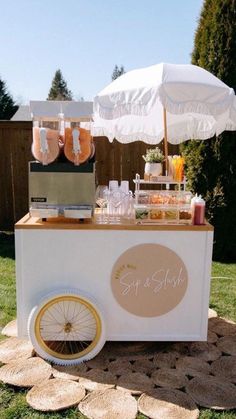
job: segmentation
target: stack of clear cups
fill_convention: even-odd
[[[133,215],[133,196],[132,191],[129,190],[129,180],[122,180],[119,187],[118,180],[109,180],[109,196],[107,210],[108,215],[110,223],[121,223],[121,217],[128,218],[126,219],[131,219]]]
[[[115,211],[112,201],[112,195],[114,191],[118,190],[119,186],[118,184],[118,180],[110,180],[109,183],[109,197],[107,207],[107,215],[108,213],[109,222],[112,222]]]
[[[118,184],[118,180],[110,180],[109,183],[109,191],[111,192],[117,189],[118,189],[119,185]]]
[[[124,181],[121,181],[120,186],[121,191],[124,193],[124,196],[121,208],[121,214],[123,217],[128,218],[129,209],[130,201],[129,183],[130,182],[126,180],[122,180]]]
[[[129,194],[129,181],[125,180],[121,181],[120,185],[120,189],[126,194]]]

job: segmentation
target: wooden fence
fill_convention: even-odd
[[[0,121],[0,187],[0,230],[13,230],[15,221],[17,221],[28,212],[28,162],[34,159],[31,154],[32,132],[32,122],[4,121]],[[99,137],[95,139],[96,151],[96,184],[108,184],[109,179],[126,180],[130,181],[130,186],[133,190],[133,180],[136,173],[144,174],[144,162],[141,156],[145,153],[148,145],[142,142],[136,142],[128,144],[121,144],[115,140],[113,143],[109,143],[108,139],[104,137]],[[175,154],[179,149],[169,144],[169,154]]]

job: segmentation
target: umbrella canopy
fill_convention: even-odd
[[[107,136],[111,142],[115,138],[122,143],[126,143],[138,140],[151,144],[158,144],[164,137],[167,141],[167,131],[168,133],[168,141],[173,144],[178,144],[188,139],[206,139],[219,134],[226,130],[236,130],[236,102],[234,90],[203,68],[189,64],[183,65],[162,63],[156,65],[127,72],[114,81],[101,91],[94,99],[94,115],[93,136]]]

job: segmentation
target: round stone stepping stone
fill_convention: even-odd
[[[207,342],[213,344],[217,342],[218,338],[217,334],[209,330],[208,329]]]
[[[217,342],[217,347],[224,353],[231,355],[236,355],[236,335],[232,336],[228,336],[220,338]]]
[[[214,345],[206,342],[194,342],[189,345],[189,355],[195,357],[199,358],[206,361],[213,361],[219,358],[222,354],[220,350]]]
[[[211,364],[211,371],[213,375],[220,377],[224,377],[230,381],[236,384],[236,356],[222,356],[222,357],[215,361]]]
[[[161,368],[174,368],[176,363],[176,357],[177,353],[173,352],[168,352],[170,353],[162,353],[155,355],[154,360],[153,358],[153,363],[156,367]]]
[[[221,410],[232,409],[236,408],[236,388],[234,385],[227,381],[210,376],[206,376],[204,377],[194,377],[189,383],[186,387],[187,393],[194,399],[196,403],[203,407],[205,407],[217,410]]]
[[[105,371],[97,369],[91,369],[91,370],[87,372],[85,376],[79,378],[79,382],[86,390],[91,391],[100,391],[115,387],[117,380],[116,376],[109,371]]]
[[[11,321],[3,328],[1,333],[6,336],[13,337],[17,337],[17,320],[15,319]]]
[[[78,365],[71,365],[67,366],[55,365],[52,370],[52,373],[55,378],[59,378],[64,379],[78,381],[80,377],[84,376],[88,369],[85,363],[82,363]]]
[[[151,391],[154,387],[154,384],[150,378],[146,375],[142,373],[136,372],[131,372],[133,373],[128,373],[119,377],[117,381],[117,389],[121,389],[120,390],[129,392],[134,395],[139,395],[143,393],[143,392],[147,392]]]
[[[121,359],[117,359],[117,360],[110,362],[108,366],[108,370],[115,375],[120,375],[125,374],[132,371],[132,365],[129,361]]]
[[[154,419],[197,419],[199,416],[199,411],[195,403],[189,396],[182,392],[178,390],[161,388],[153,390],[149,395],[144,394],[139,398],[138,403],[138,410],[149,418]]]
[[[235,335],[236,333],[236,323],[226,319],[218,317],[214,318],[209,319],[208,324],[208,329],[220,336],[228,336]]]
[[[186,356],[188,357],[183,357],[178,359],[176,362],[176,369],[180,369],[183,373],[192,377],[198,376],[202,376],[204,374],[210,374],[210,369],[211,371],[210,365],[205,361],[201,359],[194,357],[190,357]]]
[[[47,380],[31,389],[26,396],[27,403],[34,409],[42,411],[56,411],[68,408],[77,405],[85,396],[85,391],[83,387],[78,383],[74,381],[66,380],[56,378],[54,379]]]
[[[132,368],[132,369],[134,372],[138,372],[150,375],[156,368],[153,362],[147,359],[140,359],[142,360],[137,360],[133,363]]]
[[[166,387],[170,388],[179,389],[184,387],[187,385],[188,381],[187,377],[179,370],[168,368],[164,368],[156,371],[152,373],[151,378],[153,382],[157,385],[161,387]]]
[[[216,316],[218,316],[217,312],[213,309],[209,308],[208,311],[208,318],[218,317]]]
[[[52,374],[52,369],[51,365],[42,359],[38,357],[34,357],[28,359],[16,361],[7,364],[0,368],[0,380],[8,384],[21,387],[31,387],[46,379],[50,378]]]
[[[0,343],[0,362],[6,364],[16,360],[29,358],[33,356],[35,352],[33,347],[31,343],[27,340],[19,339],[15,337],[12,337],[5,340]]]
[[[138,411],[137,408],[137,402],[135,398],[128,393],[119,390],[113,389],[109,389],[105,391],[96,391],[89,394],[80,402],[79,407],[80,412],[87,417],[91,419],[135,419]]]

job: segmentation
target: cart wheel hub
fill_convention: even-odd
[[[70,333],[72,328],[72,324],[69,322],[67,322],[64,327],[64,332],[66,333]]]

